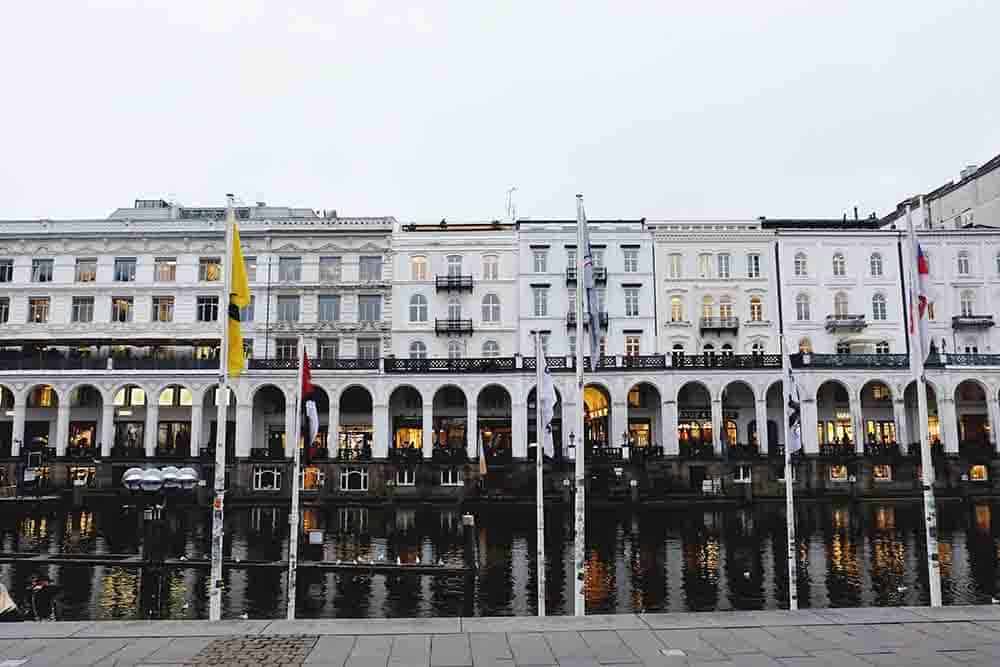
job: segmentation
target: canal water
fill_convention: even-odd
[[[588,513],[586,591],[588,613],[608,613],[782,608],[787,606],[783,504],[769,503],[747,508],[690,507],[682,509],[591,509]],[[302,617],[384,617],[474,615],[532,615],[536,608],[534,508],[530,506],[488,507],[477,510],[476,549],[481,568],[474,585],[461,575],[368,575],[299,570],[298,616]],[[803,503],[797,510],[800,569],[799,594],[801,607],[920,605],[928,603],[921,504],[903,501],[853,504]],[[62,619],[208,618],[207,569],[179,568],[158,577],[126,566],[0,564],[0,577],[19,601],[33,574],[46,573],[62,587]],[[306,508],[304,527],[322,532],[322,545],[302,537],[300,558],[351,561],[356,559],[463,565],[462,512],[455,507],[413,506]],[[0,508],[1,550],[52,553],[137,553],[140,530],[134,508],[81,509],[47,506],[34,509]],[[997,592],[1000,506],[988,502],[940,503],[940,547],[945,604],[989,604]],[[227,513],[227,557],[280,560],[288,553],[288,507],[230,508]],[[277,618],[285,614],[285,572],[277,568],[227,569],[224,613],[226,617]],[[572,511],[567,507],[547,511],[547,606],[550,614],[572,614]],[[210,548],[210,516],[194,507],[169,510],[169,556],[206,557]]]

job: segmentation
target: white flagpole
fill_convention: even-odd
[[[586,612],[584,592],[585,564],[585,453],[586,447],[584,417],[584,353],[584,321],[583,317],[584,291],[584,227],[586,220],[583,205],[583,195],[577,195],[577,224],[576,311],[576,355],[577,411],[576,420],[577,434],[575,450],[575,511],[574,556],[575,569],[574,586],[574,610],[576,616],[584,616]],[[597,360],[593,359],[595,368]]]
[[[537,547],[538,617],[546,617],[546,604],[545,543],[543,496],[543,461],[544,457],[543,440],[542,392],[543,375],[546,362],[542,347],[542,332],[534,330],[536,351],[536,507]]]
[[[907,256],[909,265],[907,275],[910,285],[911,327],[917,327],[918,335],[914,336],[910,335],[910,364],[916,386],[919,428],[922,476],[923,506],[925,514],[925,528],[927,548],[928,585],[930,596],[930,607],[942,606],[941,579],[937,535],[936,501],[934,493],[934,484],[935,476],[929,438],[927,388],[924,369],[925,357],[922,338],[919,334],[920,323],[916,320],[919,316],[918,306],[913,300],[917,294],[919,277],[916,270],[918,246],[912,218],[912,207],[907,205],[907,222],[910,250]]]
[[[793,471],[791,460],[791,446],[793,435],[790,420],[790,400],[793,392],[790,358],[784,335],[783,324],[779,324],[779,342],[782,358],[783,378],[782,391],[785,448],[784,473],[786,501],[786,533],[787,537],[786,552],[789,592],[789,610],[798,610],[797,587],[797,546],[795,525]],[[777,317],[779,311],[777,281],[780,264],[779,243],[775,242],[773,255],[774,265],[769,272],[769,280],[774,297],[775,309],[774,316]],[[799,415],[801,432],[801,405]],[[763,425],[757,425],[759,434]],[[768,428],[764,423],[763,428]]]
[[[225,222],[224,279],[219,312],[222,328],[220,347],[220,377],[217,395],[217,424],[214,475],[214,491],[209,598],[209,620],[216,621],[221,620],[223,581],[224,507],[227,429],[229,400],[228,373],[228,346],[229,308],[231,288],[233,255],[232,249],[233,235],[233,195],[227,195],[227,208]]]
[[[299,436],[301,429],[302,386],[304,373],[304,339],[300,335],[298,343],[298,368],[296,392],[293,438],[293,468],[292,475],[291,508],[289,519],[290,532],[289,543],[289,555],[287,585],[287,604],[286,619],[291,620],[295,619],[297,580],[297,561],[299,530],[299,517],[300,457]]]

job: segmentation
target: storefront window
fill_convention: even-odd
[[[893,479],[893,471],[891,465],[883,464],[873,466],[873,478],[875,482],[891,482]]]
[[[300,486],[301,490],[310,491],[318,491],[323,488],[325,481],[325,473],[317,466],[306,466],[300,472]]]
[[[71,466],[69,469],[69,482],[71,486],[77,486],[92,487],[96,485],[96,466]]]
[[[277,491],[281,489],[281,480],[282,472],[280,466],[254,466],[253,471],[253,490],[258,491]]]
[[[848,473],[847,466],[841,465],[830,466],[830,481],[837,482],[844,482],[848,481]]]
[[[969,472],[969,480],[977,482],[988,481],[989,477],[988,474],[988,469],[986,465],[978,464],[970,467]]]
[[[69,429],[69,440],[68,442],[70,449],[86,449],[95,446],[96,426],[96,422],[71,422]]]

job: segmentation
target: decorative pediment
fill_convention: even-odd
[[[272,252],[277,253],[302,253],[306,251],[306,249],[296,244],[292,243],[285,243],[272,249]]]

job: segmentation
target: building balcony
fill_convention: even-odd
[[[677,369],[781,369],[782,365],[781,355],[775,354],[729,354],[707,353],[692,355],[676,353],[670,356],[670,367]]]
[[[401,461],[405,463],[419,463],[423,458],[423,453],[420,448],[412,447],[391,447],[388,452],[389,460]]]
[[[700,320],[700,331],[737,331],[739,328],[739,317],[702,317]]]
[[[867,442],[864,447],[865,456],[874,458],[893,459],[903,458],[903,451],[897,443],[893,442]]]
[[[435,319],[435,333],[438,335],[444,334],[449,335],[471,335],[473,331],[472,319]]]
[[[737,461],[745,461],[758,459],[762,456],[756,444],[748,443],[736,443],[729,445],[724,445],[724,456],[729,459]]]
[[[626,355],[622,357],[622,368],[652,369],[661,369],[666,368],[666,355]]]
[[[492,357],[488,358],[429,358],[419,359],[389,358],[385,359],[385,373],[483,373],[510,372],[515,370],[515,362],[514,357]]]
[[[679,452],[680,458],[686,459],[709,460],[717,458],[713,446],[711,442],[688,441],[679,443]]]
[[[862,314],[831,314],[826,317],[825,322],[825,328],[827,332],[850,331],[855,332],[863,330],[867,326],[866,315]]]
[[[61,371],[109,371],[128,370],[151,371],[204,370],[219,370],[219,358],[198,359],[194,358],[162,358],[148,357],[138,358],[97,356],[75,357],[65,357],[58,355],[0,358],[0,371],[38,371],[42,370]]]
[[[310,370],[340,370],[349,371],[370,370],[375,371],[379,369],[380,359],[376,358],[341,358],[328,358],[310,359]],[[298,370],[298,361],[294,358],[273,359],[249,359],[247,363],[248,370]]]
[[[1000,366],[1000,354],[957,354],[949,353],[943,354],[931,355],[928,359],[926,364],[928,367],[937,366]]]
[[[473,277],[470,275],[437,275],[435,281],[436,291],[458,291],[456,292],[466,291],[473,292]]]
[[[604,267],[594,267],[593,271],[595,283],[607,283],[607,269]],[[576,282],[577,271],[575,267],[566,269],[566,283],[569,284]]]
[[[798,369],[802,368],[833,369],[839,368],[852,369],[887,368],[906,369],[909,365],[908,355],[902,354],[830,354],[796,353],[789,355],[792,368]]]
[[[952,317],[952,330],[973,329],[981,329],[993,327],[995,324],[993,315],[960,315]]]
[[[606,329],[609,324],[609,317],[607,312],[601,312],[599,315],[599,324],[602,329]],[[576,315],[575,310],[566,314],[566,322],[568,327],[572,327],[576,325]],[[585,314],[583,325],[585,327],[589,326],[589,319]]]
[[[844,442],[842,443],[827,443],[819,445],[819,453],[821,457],[830,458],[842,459],[855,457],[856,455],[854,444],[850,442]]]

